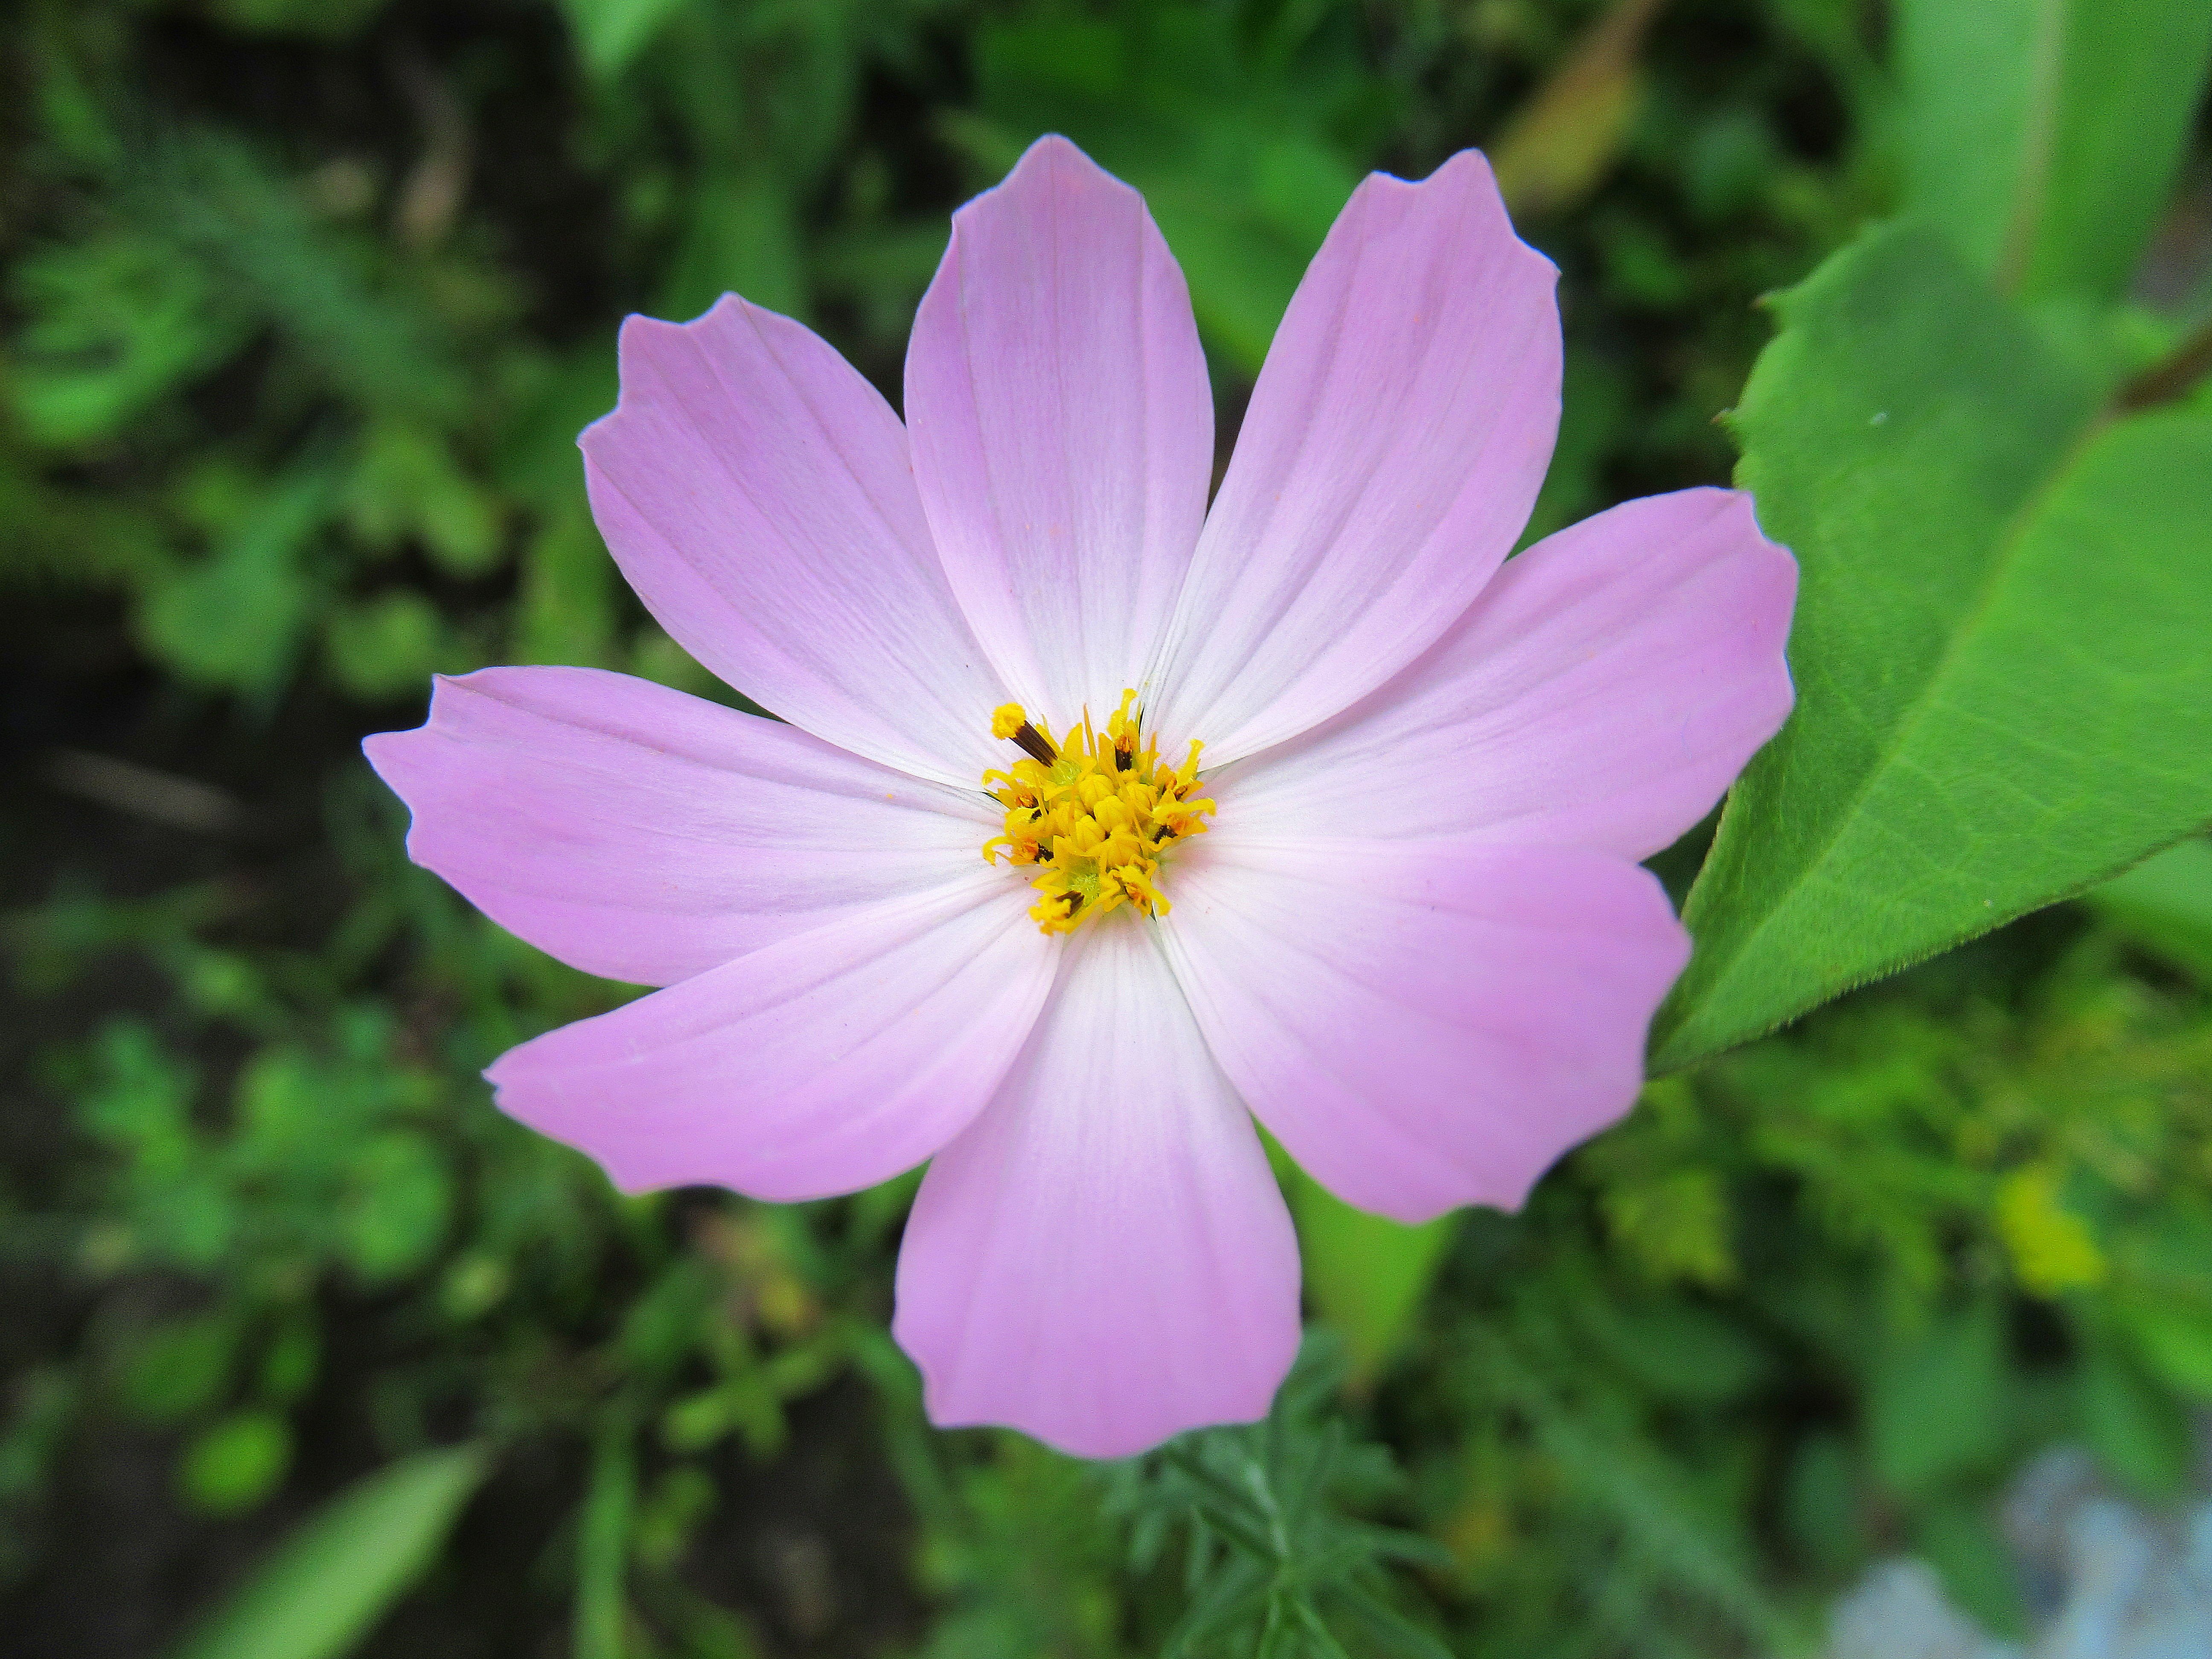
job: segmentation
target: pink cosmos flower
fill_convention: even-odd
[[[731,296],[683,326],[632,317],[622,330],[620,403],[581,438],[595,517],[624,575],[675,640],[780,721],[586,668],[499,667],[438,683],[425,726],[368,740],[371,762],[413,811],[409,851],[507,929],[585,971],[666,988],[516,1048],[488,1073],[507,1113],[593,1156],[625,1191],[707,1182],[771,1200],[851,1193],[930,1161],[900,1251],[895,1324],[939,1424],[1006,1423],[1078,1455],[1131,1454],[1189,1426],[1262,1415],[1299,1340],[1297,1246],[1253,1119],[1345,1200],[1412,1223],[1472,1202],[1513,1207],[1562,1151],[1616,1119],[1638,1092],[1647,1023],[1689,946],[1644,859],[1695,823],[1787,714],[1794,562],[1758,532],[1747,496],[1709,488],[1627,502],[1506,560],[1534,500],[1556,434],[1562,352],[1551,264],[1515,237],[1486,161],[1462,152],[1420,184],[1370,175],[1340,216],[1282,321],[1212,507],[1212,398],[1183,279],[1138,195],[1054,137],[963,210],[911,334],[904,426],[872,387],[806,328]]]

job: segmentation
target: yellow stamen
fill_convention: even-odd
[[[1215,802],[1197,796],[1200,744],[1194,740],[1182,767],[1169,767],[1145,737],[1131,688],[1099,733],[1087,714],[1060,738],[1031,722],[1020,705],[1007,704],[993,712],[992,735],[1020,744],[1026,757],[983,775],[987,792],[1006,810],[1002,832],[982,847],[987,862],[1040,866],[1032,885],[1042,896],[1029,913],[1047,934],[1071,933],[1088,920],[1126,906],[1153,917],[1170,908],[1158,886],[1162,857],[1173,842],[1204,832]]]

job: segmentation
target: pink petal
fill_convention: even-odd
[[[582,668],[505,667],[436,681],[428,720],[421,729],[373,736],[365,745],[374,767],[410,807],[410,856],[442,877],[503,927],[581,970],[633,982],[669,984],[877,902],[972,874],[981,842],[998,828],[973,791],[953,792],[845,753],[789,726],[748,715],[640,679]]]
[[[932,892],[885,901],[811,932],[792,937],[599,1017],[560,1028],[507,1053],[487,1071],[501,1107],[524,1123],[590,1154],[626,1192],[696,1182],[719,1184],[766,1200],[796,1200],[858,1190],[915,1166],[960,1132],[990,1097],[1027,1036],[1050,988],[1058,952],[1025,915],[1030,890],[977,860],[975,873]]]
[[[1640,860],[1668,845],[1704,816],[1790,711],[1793,695],[1784,653],[1797,576],[1791,556],[1759,534],[1747,494],[1701,488],[1628,502],[1553,536],[1511,561],[1447,635],[1411,668],[1330,722],[1253,759],[1210,787],[1240,836],[1279,840],[1476,835],[1482,839],[1587,847]]]
[[[1420,654],[1465,609],[1511,549],[1534,501],[1556,435],[1562,359],[1553,265],[1515,237],[1486,161],[1462,151],[1420,185],[1373,174],[1355,191],[1304,276],[1273,343],[1154,674],[1153,726],[1176,742],[1200,737],[1214,766],[1284,740],[1340,712]]]
[[[632,316],[621,331],[621,397],[616,410],[582,434],[587,483],[596,520],[626,578],[667,631],[709,670],[779,716],[838,746],[913,774],[967,787],[1001,757],[988,731],[991,709],[1006,700],[947,586],[913,484],[905,434],[890,408],[861,376],[805,327],[731,295],[688,325]]]
[[[896,1336],[924,1372],[929,1413],[939,1425],[1006,1424],[1078,1456],[1133,1455],[1188,1427],[1263,1416],[1298,1343],[1298,1260],[1288,1216],[1249,1119],[1215,1065],[1146,927],[1126,915],[1107,919],[1072,941],[1061,982],[1020,1060],[984,1114],[933,1161],[908,1222],[897,1268]]]
[[[1623,1115],[1639,1092],[1649,1018],[1687,957],[1689,945],[1655,878],[1632,864],[1588,851],[1438,842],[1249,845],[1224,830],[1178,850],[1160,935],[1209,1046],[1253,1111],[1307,1171],[1348,1203],[1412,1224],[1470,1202],[1513,1208],[1559,1153]]]
[[[1007,179],[957,213],[951,242],[920,309],[909,343],[906,382],[916,480],[954,592],[1017,699],[1060,726],[1073,721],[1087,702],[1101,720],[1140,674],[1173,605],[1202,522],[1213,456],[1212,396],[1184,279],[1137,192],[1103,172],[1066,139],[1049,136],[1034,143]]]

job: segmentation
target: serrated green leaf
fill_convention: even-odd
[[[172,1659],[331,1659],[349,1650],[420,1575],[488,1469],[484,1455],[477,1448],[465,1448],[415,1455],[379,1471],[346,1490],[280,1543],[242,1587],[174,1652]]]
[[[1941,228],[1978,267],[2026,295],[2081,295],[2109,300],[2123,292],[2168,199],[2212,52],[2212,0],[1902,0],[1898,15],[1907,209],[1924,223]]]
[[[2056,358],[1930,232],[1881,230],[1843,252],[1779,301],[1783,328],[1756,365],[1735,422],[1745,450],[1737,481],[1753,493],[1765,530],[1796,552],[1803,576],[1790,653],[1800,696],[1793,719],[1739,781],[1684,915],[1698,949],[1656,1024],[1655,1063],[1670,1069],[1765,1030],[1830,997],[2088,886],[2212,819],[2212,419],[2172,408],[2109,420],[2083,374]]]

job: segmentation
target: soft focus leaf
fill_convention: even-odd
[[[405,696],[418,690],[441,664],[449,643],[447,628],[437,610],[420,592],[397,588],[346,607],[331,617],[325,637],[331,672],[340,685],[362,701],[380,701]]]
[[[1800,696],[1793,719],[1740,780],[1685,913],[1698,952],[1657,1022],[1656,1063],[1675,1066],[1767,1029],[1826,998],[2087,886],[2212,819],[2212,680],[2204,658],[2212,621],[2212,419],[2171,409],[2106,420],[2083,376],[2051,356],[1927,233],[1906,229],[1871,235],[1778,301],[1783,331],[1759,360],[1735,421],[1745,450],[1738,481],[1753,492],[1765,531],[1795,550],[1803,575],[1790,653]]]
[[[617,574],[598,532],[582,508],[577,507],[550,518],[532,539],[523,560],[523,582],[510,660],[526,663],[607,666],[615,626]]]
[[[2212,1401],[2212,1311],[2156,1302],[2121,1304],[2119,1317],[2149,1369],[2180,1395],[2200,1401]]]
[[[262,692],[272,689],[287,672],[307,621],[310,586],[303,556],[307,542],[325,520],[331,494],[328,477],[310,470],[284,482],[252,505],[211,555],[169,578],[146,598],[138,623],[148,647],[188,680],[227,690]]]
[[[2167,202],[2212,53],[2212,0],[1900,0],[1898,47],[1903,88],[1903,146],[1909,211],[1945,232],[1975,264],[2027,296],[2080,294],[2108,300],[2122,293]]]
[[[179,1484],[185,1498],[195,1506],[211,1514],[228,1515],[250,1510],[269,1496],[283,1480],[292,1459],[292,1437],[289,1422],[281,1414],[265,1411],[240,1412],[217,1421],[193,1439],[185,1449],[179,1468]]]
[[[389,420],[372,428],[347,488],[349,526],[371,547],[382,550],[394,549],[409,536],[417,537],[440,566],[463,577],[483,574],[499,556],[502,526],[495,500],[459,470],[449,446],[433,432],[405,420]]]
[[[200,267],[156,240],[117,234],[72,246],[49,249],[19,262],[12,276],[15,297],[28,313],[7,383],[9,397],[29,435],[58,447],[114,438],[149,405],[216,365],[240,344],[247,329],[239,309]]]
[[[410,1456],[358,1482],[312,1516],[276,1548],[240,1589],[176,1651],[172,1659],[331,1659],[348,1651],[430,1564],[441,1542],[488,1470],[487,1458],[477,1448],[467,1447]]]
[[[258,1389],[262,1396],[278,1403],[290,1403],[301,1398],[314,1382],[321,1358],[320,1332],[313,1318],[295,1316],[285,1322],[272,1335],[258,1367]]]
[[[1917,1550],[1936,1570],[1948,1596],[1982,1626],[2011,1637],[2022,1633],[2027,1624],[2017,1567],[1990,1516],[1981,1505],[1952,1502],[1932,1509],[1922,1517],[1913,1540]]]
[[[2085,895],[2087,902],[2130,941],[2167,959],[2194,975],[2201,983],[2212,987],[2212,842],[2198,838],[2183,842]]]
[[[1807,1436],[1791,1461],[1784,1500],[1784,1522],[1794,1544],[1824,1569],[1838,1576],[1863,1556],[1865,1547],[1864,1524],[1859,1515],[1857,1484],[1848,1444],[1842,1437],[1831,1431]]]
[[[1626,1552],[1654,1565],[1674,1585],[1698,1597],[1765,1647],[1788,1646],[1792,1620],[1751,1568],[1747,1538],[1697,1489],[1692,1474],[1676,1456],[1623,1431],[1601,1411],[1575,1411],[1563,1399],[1561,1384],[1579,1382],[1580,1365],[1571,1365],[1568,1377],[1540,1376],[1512,1346],[1491,1333],[1471,1332],[1478,1364],[1471,1374],[1498,1391],[1529,1419],[1539,1444],[1579,1498],[1609,1519]]]
[[[618,1419],[603,1428],[578,1522],[577,1565],[574,1646],[574,1659],[623,1659],[628,1615],[626,1586],[629,1540],[637,1482],[635,1453],[629,1425]]]
[[[2165,1501],[2178,1494],[2188,1474],[2193,1446],[2186,1413],[2172,1396],[2154,1387],[2112,1346],[2095,1341],[2086,1354],[2077,1382],[2077,1408],[2084,1439],[2108,1473],[2129,1490],[2154,1501]]]
[[[622,72],[653,40],[657,33],[683,5],[685,0],[561,0],[582,59],[595,75],[610,79]]]
[[[2048,1165],[2024,1165],[2008,1173],[1999,1184],[1996,1197],[1996,1221],[2020,1284],[2034,1295],[2049,1297],[2102,1284],[2107,1273],[2106,1260],[2091,1228],[2063,1202],[2063,1171]]]
[[[1287,1181],[1287,1192],[1300,1240],[1307,1295],[1316,1312],[1343,1335],[1356,1382],[1371,1381],[1390,1358],[1406,1335],[1452,1237],[1456,1217],[1444,1216],[1413,1227],[1352,1208],[1294,1166]]]
[[[1772,1370],[1770,1359],[1737,1323],[1692,1304],[1658,1302],[1642,1307],[1621,1307],[1594,1295],[1574,1304],[1570,1312],[1597,1348],[1656,1400],[1704,1405],[1720,1404],[1741,1398],[1766,1380]]]
[[[2011,1388],[1998,1310],[1987,1304],[1936,1321],[1919,1337],[1903,1345],[1876,1367],[1869,1402],[1869,1437],[1875,1471],[1887,1488],[1907,1498],[1923,1497],[1955,1478],[1990,1467],[2007,1445],[2011,1429]]]
[[[428,1142],[416,1134],[395,1131],[367,1142],[355,1156],[348,1194],[338,1216],[344,1255],[356,1273],[371,1285],[398,1277],[424,1262],[442,1240],[452,1206],[452,1176]]]
[[[701,188],[688,232],[677,253],[655,312],[661,315],[686,319],[705,312],[725,293],[735,292],[754,303],[785,315],[805,318],[809,309],[792,202],[774,181],[731,179],[713,180]]]
[[[234,1366],[239,1334],[236,1320],[225,1312],[179,1320],[149,1332],[137,1346],[123,1379],[123,1397],[133,1413],[152,1422],[170,1422],[191,1416],[212,1405],[228,1385]]]

